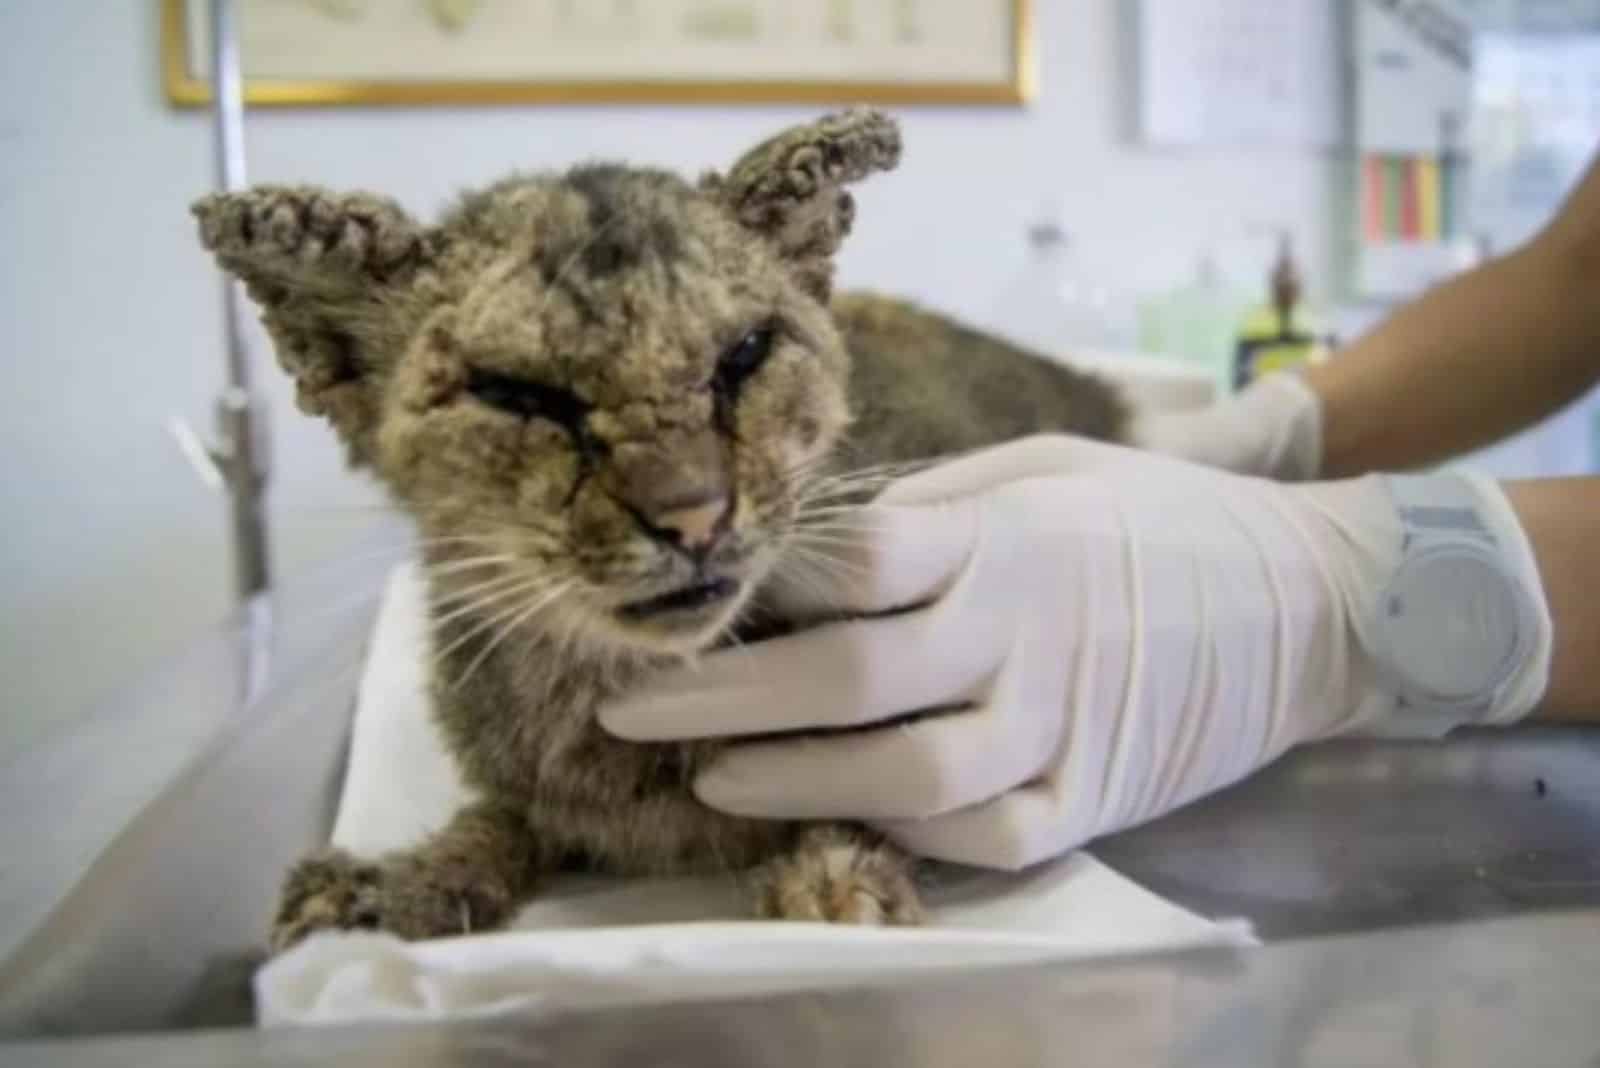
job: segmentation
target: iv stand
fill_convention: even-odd
[[[233,541],[235,584],[240,610],[241,698],[246,704],[259,694],[267,676],[271,640],[270,561],[264,501],[269,459],[266,412],[252,388],[252,372],[240,284],[224,276],[222,290],[227,380],[216,402],[216,438],[205,444],[183,421],[175,421],[172,429],[181,447],[209,487],[228,493]],[[240,191],[245,183],[242,80],[233,0],[211,0],[212,109],[217,187],[224,192]]]

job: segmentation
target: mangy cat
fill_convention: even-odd
[[[417,522],[429,588],[437,726],[478,798],[419,848],[375,859],[328,851],[305,859],[290,872],[271,936],[279,950],[318,928],[367,927],[420,939],[502,924],[547,872],[574,867],[625,874],[724,871],[749,876],[760,916],[868,923],[914,923],[921,916],[907,858],[863,828],[752,822],[700,805],[688,786],[714,744],[636,745],[611,739],[595,725],[596,704],[651,671],[722,639],[770,577],[827,549],[805,531],[837,522],[842,502],[876,483],[839,474],[866,465],[931,458],[1046,429],[1117,438],[1124,410],[1107,386],[898,301],[831,294],[832,259],[854,218],[847,184],[898,163],[900,135],[889,117],[858,109],[787,131],[695,184],[661,171],[595,163],[558,175],[516,176],[466,197],[434,227],[417,222],[385,197],[266,186],[197,203],[203,244],[249,288],[305,410],[328,418],[356,464],[370,467]]]

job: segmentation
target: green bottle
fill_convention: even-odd
[[[1203,369],[1213,380],[1220,396],[1231,390],[1236,330],[1240,311],[1247,303],[1247,297],[1226,281],[1209,251],[1199,258],[1191,278],[1167,291],[1155,294],[1139,303],[1139,351],[1179,360]]]
[[[1293,258],[1288,235],[1281,235],[1278,256],[1271,272],[1269,282],[1271,302],[1252,310],[1241,325],[1235,346],[1233,387],[1242,389],[1264,375],[1322,359],[1327,349],[1306,320],[1301,300],[1303,286],[1299,270]]]

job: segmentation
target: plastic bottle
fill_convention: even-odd
[[[1029,253],[1021,275],[1002,295],[995,327],[1020,343],[1056,355],[1078,352],[1124,353],[1132,350],[1138,340],[1133,301],[1082,260],[1065,228],[1055,221],[1043,221],[1028,228]]]
[[[1225,279],[1213,251],[1207,250],[1197,259],[1192,276],[1183,283],[1140,304],[1139,350],[1176,359],[1202,368],[1213,378],[1218,393],[1226,393],[1231,387],[1235,331],[1241,311],[1247,304],[1247,299]]]
[[[1325,358],[1328,345],[1317,336],[1302,303],[1303,289],[1301,273],[1294,259],[1289,235],[1281,233],[1277,255],[1269,277],[1270,302],[1250,312],[1241,325],[1235,347],[1233,386],[1238,390],[1265,374]]]

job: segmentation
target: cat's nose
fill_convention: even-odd
[[[697,557],[708,553],[727,529],[732,498],[726,494],[715,494],[692,502],[680,503],[646,517],[658,536]]]
[[[613,495],[626,506],[645,534],[701,561],[709,554],[731,526],[734,498],[730,459],[726,446],[712,430],[660,442],[626,443],[613,449],[609,478]]]

